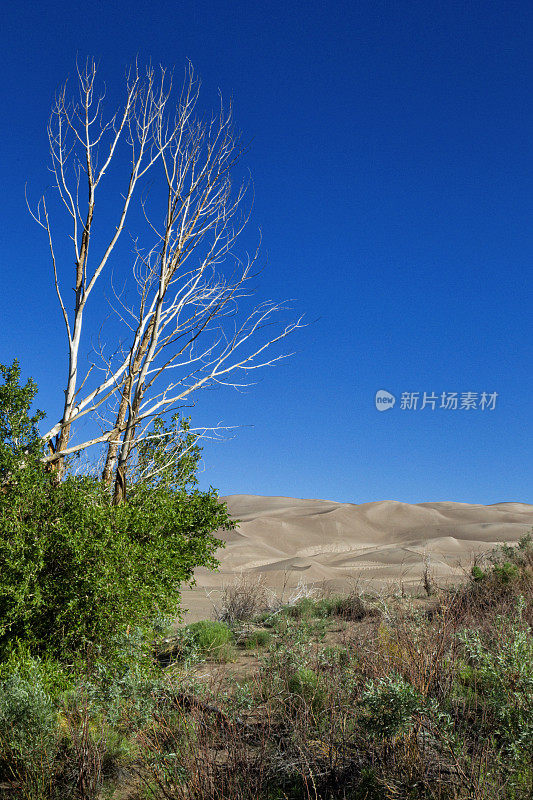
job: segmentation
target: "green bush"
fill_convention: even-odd
[[[215,550],[221,545],[212,532],[235,527],[224,505],[219,503],[215,492],[186,491],[186,486],[193,485],[199,450],[197,444],[180,472],[158,482],[141,480],[131,487],[127,502],[114,506],[108,488],[96,478],[70,476],[58,483],[41,462],[43,445],[36,426],[43,413],[29,414],[37,390],[31,380],[23,387],[19,385],[20,369],[16,360],[11,367],[0,366],[4,384],[0,386],[0,660],[18,640],[28,643],[33,652],[62,656],[96,651],[112,642],[115,634],[134,626],[148,627],[155,616],[176,617],[182,582],[191,582],[195,566],[216,567]],[[141,454],[140,462],[161,458],[159,440],[149,453]],[[178,429],[190,437],[187,421]]]
[[[531,588],[533,581],[533,539],[530,533],[521,538],[517,545],[513,546],[504,544],[494,550],[489,557],[490,568],[484,572],[475,566],[472,570],[472,576],[475,581],[483,581],[487,584],[492,584],[494,588],[498,586],[505,587],[515,584],[518,590],[522,591],[527,584]]]
[[[285,606],[284,611],[287,616],[291,618],[298,619],[314,616],[317,616],[317,601],[309,597],[300,598],[294,605],[289,605]]]
[[[393,676],[370,681],[366,685],[361,701],[361,707],[364,712],[364,729],[377,738],[389,739],[400,734],[409,732],[413,727],[415,715],[423,710],[424,702],[419,692],[400,676]]]
[[[36,651],[74,652],[88,644],[105,644],[115,632],[128,626],[146,626],[157,613],[176,616],[180,584],[192,580],[195,566],[216,567],[214,553],[220,542],[211,535],[215,529],[231,527],[224,505],[219,504],[214,492],[175,493],[164,488],[131,492],[127,503],[114,507],[104,487],[95,479],[70,477],[56,487],[38,465],[19,471],[12,479],[7,492],[0,494],[0,651],[15,638],[30,642]]]
[[[270,643],[272,638],[272,634],[267,630],[255,630],[246,638],[245,643],[245,648],[250,650],[262,647],[266,647]]]
[[[216,621],[210,621],[205,620],[189,624],[186,628],[194,644],[202,655],[214,658],[220,660],[230,660],[233,653],[232,645],[233,643],[233,635],[231,629],[224,623]]]
[[[465,660],[458,664],[456,692],[465,699],[476,719],[476,725],[481,726],[487,736],[494,737],[505,754],[506,760],[515,764],[523,759],[525,754],[530,753],[529,762],[532,767],[533,739],[533,637],[531,629],[518,619],[499,618],[491,637],[483,636],[478,630],[463,630],[458,634]]]
[[[19,779],[28,789],[33,788],[36,797],[43,788],[42,783],[46,783],[53,771],[55,756],[59,745],[60,737],[58,723],[58,714],[51,694],[47,672],[40,662],[26,657],[19,661],[11,658],[9,663],[3,665],[0,680],[0,775],[6,779]]]
[[[318,662],[324,669],[337,669],[348,666],[350,662],[350,656],[349,652],[345,647],[339,646],[327,646],[318,654]]]
[[[328,616],[336,616],[346,620],[354,621],[358,621],[364,618],[369,613],[361,597],[356,594],[349,594],[344,596],[340,595],[329,599],[325,601]]]
[[[20,380],[21,370],[18,362],[15,358],[11,366],[0,364],[0,375],[4,382],[0,387],[0,486],[25,463],[40,456],[43,448],[37,429],[37,423],[45,416],[43,412],[38,410],[30,417],[29,409],[37,393],[37,387],[30,377],[25,386],[20,386]]]
[[[157,697],[161,692],[163,684],[163,675],[157,659],[153,658],[153,642],[144,636],[142,630],[138,628],[130,632],[115,635],[102,655],[92,663],[90,674],[80,674],[76,688],[76,695],[85,697],[92,708],[104,711],[107,722],[116,725],[121,719],[124,709],[128,708],[128,723],[140,726],[146,723],[154,709]]]
[[[319,710],[323,705],[325,693],[323,688],[320,683],[320,678],[314,670],[304,667],[299,667],[289,678],[287,688],[291,694],[301,699],[315,710]]]
[[[345,595],[338,595],[319,599],[308,597],[301,598],[293,605],[284,607],[284,615],[296,619],[316,617],[321,619],[333,616],[352,621],[358,621],[370,614],[374,615],[374,611],[369,611],[359,594],[352,593]]]

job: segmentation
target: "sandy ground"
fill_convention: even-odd
[[[232,495],[221,499],[227,502],[232,517],[240,520],[237,530],[218,534],[227,544],[216,553],[222,565],[216,574],[200,568],[195,573],[197,587],[183,591],[183,607],[189,609],[185,621],[210,617],[223,585],[230,583],[241,573],[262,574],[267,584],[279,593],[288,592],[301,581],[310,584],[325,584],[332,588],[347,587],[355,582],[365,589],[375,589],[387,584],[403,585],[408,590],[419,586],[427,562],[436,581],[458,580],[471,565],[474,557],[502,542],[513,543],[533,528],[533,506],[517,502],[504,502],[486,506],[445,501],[411,504],[394,501],[382,501],[357,505],[329,501],[243,495]]]

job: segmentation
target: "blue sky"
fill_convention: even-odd
[[[56,88],[73,72],[76,57],[96,56],[111,99],[133,57],[182,69],[188,57],[203,79],[202,102],[208,109],[217,103],[217,90],[234,99],[236,121],[251,146],[244,160],[254,179],[255,201],[247,245],[260,227],[267,264],[258,285],[258,298],[291,298],[310,323],[291,343],[295,356],[261,375],[257,385],[240,394],[223,390],[201,397],[194,412],[197,424],[243,425],[229,442],[205,445],[202,486],[214,485],[222,494],[247,493],[327,498],[355,503],[386,499],[414,502],[441,500],[488,503],[511,500],[533,503],[531,474],[533,326],[532,278],[533,242],[533,5],[523,2],[226,2],[29,2],[18,0],[3,9],[0,56],[2,97],[0,226],[0,362],[20,358],[24,374],[33,376],[40,388],[39,403],[52,421],[59,415],[66,370],[64,333],[53,293],[45,240],[25,209],[24,185],[35,199],[50,183],[45,125]],[[495,409],[401,409],[401,392],[498,392]],[[397,396],[395,407],[383,413],[376,411],[374,395],[381,388]]]

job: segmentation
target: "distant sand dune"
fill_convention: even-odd
[[[224,498],[233,517],[240,520],[237,532],[219,534],[227,543],[218,553],[221,564],[219,575],[200,569],[195,573],[199,588],[217,587],[241,572],[262,573],[271,586],[293,585],[302,579],[309,583],[327,581],[337,586],[357,579],[377,584],[402,580],[406,585],[419,583],[428,559],[433,573],[437,578],[452,579],[469,567],[475,555],[491,549],[500,542],[514,543],[533,527],[533,506],[516,502],[502,502],[486,506],[444,501],[415,504],[389,501],[355,504],[328,501],[244,495],[233,495]]]

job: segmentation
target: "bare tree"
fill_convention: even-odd
[[[69,364],[62,418],[44,435],[50,449],[45,459],[61,473],[65,456],[100,444],[107,448],[102,477],[108,484],[115,478],[115,500],[124,499],[127,466],[137,444],[149,435],[154,418],[184,405],[199,389],[220,385],[240,386],[248,372],[274,363],[287,354],[273,355],[269,349],[301,325],[301,318],[284,326],[277,321],[282,305],[268,300],[244,312],[254,291],[251,285],[258,252],[243,261],[236,256],[235,244],[249,217],[243,208],[248,186],[242,182],[234,189],[231,175],[244,150],[233,129],[232,109],[220,103],[220,111],[206,121],[196,116],[200,85],[190,64],[179,95],[174,98],[171,76],[163,69],[148,68],[142,78],[137,65],[127,73],[124,105],[107,119],[103,117],[104,94],[96,94],[96,64],[90,61],[78,74],[79,101],[70,102],[66,83],[56,98],[48,130],[55,188],[71,226],[69,236],[74,253],[74,301],[71,309],[66,302],[53,224],[45,196],[32,214],[47,233],[56,292],[66,328]],[[126,285],[134,283],[135,301],[128,300],[126,291],[114,292],[113,308],[122,329],[113,348],[102,344],[94,354],[82,380],[79,375],[83,339],[86,345],[93,331],[85,332],[86,309],[96,284],[119,253],[119,240],[126,229],[130,237]],[[100,189],[112,167],[129,164],[114,220],[99,215]],[[73,439],[72,427],[87,415],[98,419],[101,431],[83,442]],[[95,241],[94,228],[98,218],[99,237]]]

